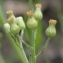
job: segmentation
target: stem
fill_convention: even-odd
[[[15,36],[10,34],[11,36],[14,40],[16,45],[17,45],[20,49],[21,47],[16,37]]]
[[[30,10],[34,10],[33,5],[33,0],[29,0],[29,8]]]
[[[44,51],[47,47],[51,38],[52,37],[48,37],[48,38],[44,46],[37,56],[36,57],[36,58],[40,56],[42,54],[43,54]]]
[[[23,29],[21,32],[21,37],[23,37],[24,31]]]
[[[21,38],[18,34],[17,37],[19,40],[19,37],[21,42],[20,43],[26,44],[24,45],[30,49],[30,50],[33,49],[32,47],[25,42],[22,38],[22,36]]]
[[[23,57],[24,61],[27,61],[25,63],[27,62],[28,63],[28,60],[25,53],[22,45],[22,41],[19,36],[18,34],[17,36],[19,41],[22,49],[21,50],[21,54],[23,51],[23,55],[24,59]]]
[[[23,59],[23,61],[26,61],[23,63],[29,63],[25,53],[22,45],[22,41],[21,43],[21,47],[22,47],[21,51]]]
[[[33,47],[32,47],[25,42],[25,41],[21,39],[24,45],[25,44],[28,48],[33,49]]]
[[[15,42],[10,36],[9,34],[8,37],[9,39],[10,37],[11,42],[10,42],[17,54],[22,63],[29,63],[25,54],[22,46],[21,47],[21,48],[18,47]]]
[[[25,43],[25,46],[31,49],[33,48],[25,42],[22,38],[24,33],[24,29],[23,31],[22,29],[21,36],[22,37],[18,36],[22,42],[24,45]]]
[[[32,30],[32,44],[31,44],[33,48],[31,51],[32,62],[35,63],[36,63],[36,59],[35,55],[36,57],[35,50],[35,45],[36,33],[36,29],[34,30]]]

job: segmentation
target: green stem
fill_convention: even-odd
[[[31,44],[33,48],[31,51],[32,62],[35,63],[36,63],[36,59],[35,55],[36,57],[35,50],[35,45],[36,33],[36,29],[34,30],[32,30],[32,44]]]
[[[22,43],[31,50],[32,49],[34,49],[32,47],[25,42],[22,38],[22,36],[21,38],[18,34],[17,37],[19,40],[19,37],[21,42],[19,43]]]
[[[40,56],[42,54],[43,54],[44,51],[47,47],[51,38],[52,37],[48,37],[48,38],[44,46],[37,56],[36,57],[36,58]]]
[[[14,40],[16,44],[20,49],[21,47],[17,39],[14,35],[10,34],[11,36]]]
[[[23,53],[24,59],[23,57],[24,61],[27,61],[25,63],[27,62],[28,63],[29,63],[25,53],[22,45],[22,39],[21,41],[20,37],[18,37],[20,44],[22,49],[21,49]]]
[[[35,4],[40,3],[40,0],[35,0],[34,4],[35,2]]]
[[[21,32],[21,37],[23,37],[24,31],[23,29]]]
[[[32,49],[34,48],[32,47],[25,42],[25,41],[21,39],[21,40],[23,43],[24,44],[29,48]]]
[[[21,48],[18,47],[15,42],[10,36],[11,35],[6,34],[8,35],[8,38],[10,38],[11,42],[10,42],[12,46],[17,54],[22,63],[29,63],[25,54],[23,48],[21,44]]]
[[[30,10],[34,10],[33,4],[33,0],[29,0],[29,8]]]

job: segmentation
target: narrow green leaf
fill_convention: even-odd
[[[35,41],[36,46],[35,47],[37,51],[38,49],[39,48],[42,41],[42,21],[39,21],[38,23],[37,34],[36,39],[36,43]]]

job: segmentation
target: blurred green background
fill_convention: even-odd
[[[42,4],[42,8],[43,18],[39,23],[38,26],[36,44],[36,52],[39,52],[44,45],[47,38],[46,34],[45,36],[45,31],[48,26],[48,21],[51,19],[55,19],[57,20],[57,24],[56,26],[57,32],[56,36],[51,39],[49,44],[47,48],[43,54],[43,55],[38,58],[37,63],[63,63],[63,0],[0,0],[0,63],[20,63],[19,59],[18,58],[18,57],[10,44],[9,40],[6,36],[3,26],[6,21],[7,21],[7,17],[8,17],[6,14],[7,11],[9,10],[13,10],[14,13],[16,17],[20,16],[24,16],[23,17],[26,24],[27,20],[26,12],[30,10],[34,10],[35,9],[34,6],[36,3],[40,3]],[[30,44],[31,36],[30,38],[31,34],[31,33],[29,29],[27,28],[26,27],[24,36],[23,38],[26,42]],[[29,55],[29,51],[23,44],[26,53],[28,58]]]

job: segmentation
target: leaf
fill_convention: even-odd
[[[39,48],[42,41],[42,21],[39,21],[38,24],[37,32],[35,45],[37,45],[35,47],[37,51],[38,49]]]
[[[5,14],[4,14],[2,6],[0,4],[0,27],[1,25],[2,27],[5,22],[6,21]]]

